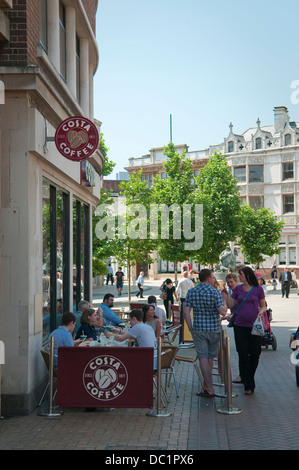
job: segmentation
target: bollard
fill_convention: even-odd
[[[242,410],[241,409],[232,407],[232,384],[230,374],[231,376],[230,357],[230,342],[228,336],[226,339],[225,353],[224,358],[225,356],[225,383],[227,403],[225,407],[218,409],[217,412],[224,414],[230,414],[228,415],[238,414],[242,412]]]
[[[168,412],[162,412],[161,409],[161,358],[162,342],[162,338],[160,337],[158,338],[157,339],[157,389],[157,400],[156,413],[154,410],[150,410],[147,414],[147,416],[158,417],[166,417],[171,416],[172,413]]]
[[[53,413],[53,375],[54,353],[54,339],[55,338],[51,337],[50,344],[50,348],[49,369],[49,409],[48,413],[43,412],[45,411],[40,411],[37,416],[50,417],[55,417],[60,416],[63,414],[63,410],[57,410]]]

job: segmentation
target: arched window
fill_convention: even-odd
[[[286,134],[285,137],[285,144],[286,146],[291,144],[291,136],[290,134]]]
[[[257,138],[256,141],[256,149],[261,149],[262,147],[262,140],[261,138]]]
[[[229,141],[228,144],[228,151],[229,153],[234,151],[234,143],[233,141]]]

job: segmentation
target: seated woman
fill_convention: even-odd
[[[155,309],[153,305],[149,305],[147,304],[142,307],[143,317],[143,322],[147,324],[152,327],[155,333],[155,336],[158,337],[161,335],[161,323],[159,319],[155,313]]]
[[[80,320],[81,324],[76,334],[75,340],[76,339],[78,339],[83,335],[87,336],[86,340],[88,341],[92,341],[97,339],[97,335],[95,327],[95,323],[96,324],[98,319],[98,315],[96,311],[91,308],[86,310],[82,313]]]

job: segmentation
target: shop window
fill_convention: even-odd
[[[42,275],[43,287],[43,339],[46,343],[49,333],[61,325],[61,319],[63,311],[70,310],[69,299],[69,282],[68,282],[70,275],[69,248],[69,194],[65,192],[48,181],[44,178],[43,183],[42,212],[43,216],[43,254],[42,267],[43,271]]]
[[[289,250],[289,259],[288,263],[291,265],[296,265],[296,247],[290,247]]]
[[[77,199],[73,199],[73,204],[73,274],[73,292],[75,299],[76,306],[78,306],[79,301],[83,299],[86,300],[91,301],[90,296],[90,285],[91,281],[90,274],[90,268],[91,264],[90,255],[90,207]]]
[[[286,162],[288,163],[283,163],[283,172],[282,179],[285,180],[294,178],[293,162]]]
[[[294,211],[294,195],[292,194],[286,194],[288,195],[283,195],[283,214],[295,212]]]
[[[281,248],[281,250],[279,254],[279,264],[281,265],[285,265],[286,263],[286,248]]]
[[[246,167],[244,166],[238,166],[240,167],[235,167],[234,172],[234,174],[236,178],[239,182],[245,182],[246,180]]]
[[[263,182],[264,180],[264,176],[263,171],[264,173],[264,169],[263,165],[250,165],[249,168],[249,182]]]

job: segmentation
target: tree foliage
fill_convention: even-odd
[[[265,260],[265,256],[272,256],[281,251],[278,247],[278,243],[281,236],[281,231],[284,225],[284,221],[277,221],[276,215],[266,208],[261,208],[256,211],[245,203],[241,208],[241,223],[239,229],[239,242],[241,246],[241,249],[247,262],[259,264]]]

